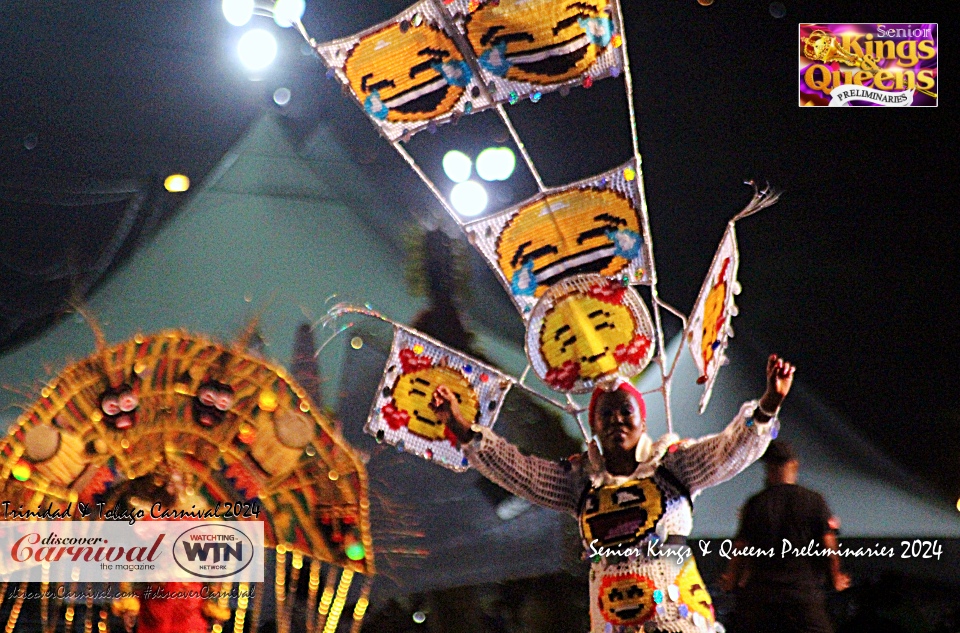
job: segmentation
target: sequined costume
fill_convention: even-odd
[[[730,479],[761,456],[780,425],[776,419],[761,424],[751,419],[758,403],[753,401],[744,404],[723,432],[694,440],[681,440],[669,434],[654,442],[644,434],[636,449],[638,467],[630,476],[615,476],[607,473],[595,448],[580,456],[558,462],[521,454],[518,449],[485,427],[473,427],[479,434],[464,450],[472,466],[508,491],[539,505],[577,517],[591,563],[590,578],[591,633],[638,633],[642,632],[699,633],[714,631],[713,605],[689,549],[684,544],[692,528],[692,500],[704,489]]]

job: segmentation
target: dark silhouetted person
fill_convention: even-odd
[[[736,549],[755,548],[747,555],[734,558],[722,580],[723,589],[737,591],[736,611],[731,631],[738,633],[834,633],[826,610],[823,585],[826,580],[839,592],[849,587],[849,577],[840,571],[839,556],[799,555],[786,549],[798,548],[810,550],[837,549],[835,530],[839,525],[820,494],[797,484],[799,463],[790,445],[783,440],[774,440],[761,458],[766,467],[767,487],[749,499],[742,511]],[[793,547],[785,547],[787,540]]]

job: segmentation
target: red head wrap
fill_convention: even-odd
[[[645,424],[646,418],[646,409],[644,400],[641,394],[629,381],[619,377],[611,384],[604,384],[597,387],[593,391],[589,405],[588,414],[588,418],[591,430],[594,426],[595,410],[600,394],[621,390],[632,396],[636,400],[639,410],[641,418]]]

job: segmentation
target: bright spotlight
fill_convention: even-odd
[[[274,20],[279,27],[286,28],[292,26],[292,24],[301,20],[305,10],[305,0],[277,0],[273,9]]]
[[[262,70],[271,64],[277,55],[277,43],[273,35],[267,31],[260,29],[255,29],[243,34],[238,43],[238,53],[243,64],[250,70]]]
[[[516,165],[516,159],[512,149],[505,147],[499,147],[495,148],[491,147],[484,150],[478,155],[476,165],[478,175],[485,180],[490,181],[503,181],[509,178],[512,174]]]
[[[223,0],[222,5],[222,10],[226,19],[231,25],[238,26],[243,26],[250,20],[253,15],[255,0]]]
[[[457,183],[462,183],[470,178],[472,167],[472,161],[467,155],[460,151],[456,150],[451,150],[445,154],[442,161],[442,165],[445,173],[449,179]]]
[[[486,192],[482,185],[474,181],[466,181],[457,184],[453,188],[450,195],[450,201],[456,211],[461,215],[467,217],[475,216],[483,212],[486,207],[488,201],[488,197]]]

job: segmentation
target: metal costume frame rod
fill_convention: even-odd
[[[342,303],[331,307],[326,316],[321,318],[318,322],[323,328],[332,324],[336,319],[345,314],[361,314],[385,322],[393,327],[412,332],[426,341],[445,349],[451,349],[449,346],[407,326],[393,320],[369,308]],[[565,412],[575,414],[584,410],[574,403],[566,405],[543,394],[524,384],[500,369],[490,366],[491,370],[504,375],[510,382],[536,398],[548,403]],[[346,329],[339,329],[334,336],[341,334]],[[474,361],[482,365],[488,365],[480,361]],[[467,356],[461,352],[456,351],[456,353]]]
[[[649,260],[651,301],[657,335],[658,352],[656,361],[660,368],[661,378],[660,390],[663,395],[666,424],[668,433],[673,433],[671,405],[671,390],[672,368],[669,373],[666,368],[666,355],[662,321],[660,310],[660,302],[657,289],[657,278],[650,225],[647,207],[643,177],[642,160],[639,149],[636,115],[626,33],[623,22],[623,16],[619,0],[615,0],[618,25],[622,40],[621,44],[624,68],[623,69],[633,152],[637,165],[638,190],[640,195],[641,218]]]
[[[492,103],[496,103],[495,108],[502,121],[507,128],[512,139],[517,146],[527,166],[534,178],[541,193],[547,189],[526,148],[501,103],[494,99],[487,86],[481,80],[478,84],[483,94]],[[474,55],[472,46],[465,39],[460,31],[451,22],[445,8],[440,0],[431,0],[440,16],[446,30],[451,36],[461,51],[465,52],[464,57],[475,76],[482,77],[482,71]]]

